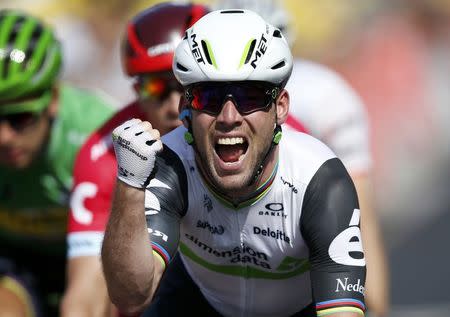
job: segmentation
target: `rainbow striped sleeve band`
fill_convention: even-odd
[[[346,312],[353,312],[357,313],[362,316],[364,316],[365,306],[361,301],[353,299],[346,298],[340,299],[325,301],[316,304],[317,317],[326,316],[333,313]]]
[[[157,243],[153,242],[151,242],[152,247],[153,251],[153,254],[156,255],[163,265],[164,269],[167,267],[171,259],[169,254],[162,246]]]

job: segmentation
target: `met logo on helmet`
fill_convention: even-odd
[[[264,34],[262,34],[258,44],[257,46],[257,50],[255,54],[255,58],[251,61],[251,64],[253,68],[256,68],[256,64],[259,58],[263,55],[264,55],[267,49],[267,40],[264,36]]]
[[[204,58],[203,57],[199,46],[197,42],[196,41],[196,36],[198,36],[194,33],[193,32],[190,36],[192,43],[192,51],[191,49],[192,54],[198,63],[202,63],[205,64]]]

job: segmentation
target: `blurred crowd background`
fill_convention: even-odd
[[[450,310],[450,236],[450,14],[450,0],[368,0],[364,1],[346,0],[285,0],[284,4],[289,17],[289,36],[294,42],[294,55],[324,63],[341,73],[360,94],[366,105],[369,116],[374,166],[376,208],[380,216],[390,264],[392,316],[450,316]],[[0,0],[0,8],[21,8],[43,18],[56,27],[56,32],[63,44],[65,59],[63,78],[84,87],[101,90],[115,100],[118,108],[133,100],[131,80],[122,73],[119,48],[126,21],[140,10],[161,1],[131,0]],[[214,0],[193,2],[213,4]]]

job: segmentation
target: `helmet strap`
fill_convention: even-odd
[[[264,156],[263,160],[262,160],[260,165],[256,171],[248,184],[248,186],[250,186],[254,184],[260,176],[262,173],[264,169],[264,167],[269,156],[274,149],[276,145],[278,145],[281,139],[282,135],[282,129],[280,125],[276,123],[275,129],[274,127],[273,138],[271,144],[269,148]]]
[[[191,124],[192,113],[190,108],[184,108],[181,112],[179,116],[179,119],[184,122],[186,127],[187,127],[187,130],[184,135],[184,140],[185,138],[186,143],[192,146],[194,145],[194,139],[192,129],[192,122]]]

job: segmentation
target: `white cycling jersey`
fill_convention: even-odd
[[[342,77],[332,70],[324,66],[311,61],[301,60],[295,60],[292,74],[286,86],[290,96],[290,115],[293,121],[289,120],[283,128],[292,129],[297,129],[295,122],[300,123],[306,132],[321,140],[331,148],[342,161],[348,170],[353,174],[367,172],[371,165],[371,161],[368,122],[366,110],[359,96],[354,90]]]
[[[293,72],[286,88],[289,92],[290,97],[290,118],[283,128],[285,130],[302,130],[321,140],[333,150],[352,174],[368,171],[370,164],[369,142],[367,132],[367,120],[364,108],[358,97],[348,84],[334,72],[316,63],[298,60],[294,64]],[[146,119],[134,104],[133,107],[125,107],[110,120],[107,125],[92,135],[83,147],[78,156],[74,171],[74,188],[72,196],[68,232],[69,257],[99,255],[104,231],[109,214],[111,201],[111,197],[116,179],[114,171],[118,168],[114,152],[111,145],[111,131],[121,122],[134,117]],[[106,146],[104,140],[109,142]]]
[[[350,178],[344,167],[331,150],[321,142],[306,134],[297,132],[285,132],[280,142],[279,161],[271,176],[249,200],[235,207],[206,184],[196,167],[193,148],[182,141],[185,127],[180,127],[162,138],[165,145],[163,152],[157,158],[157,172],[146,191],[145,208],[153,248],[167,263],[179,244],[179,250],[186,269],[209,303],[223,316],[289,316],[301,310],[315,301],[317,310],[325,314],[332,309],[340,311],[364,311],[363,297],[365,265],[359,227],[359,212],[356,194]]]

